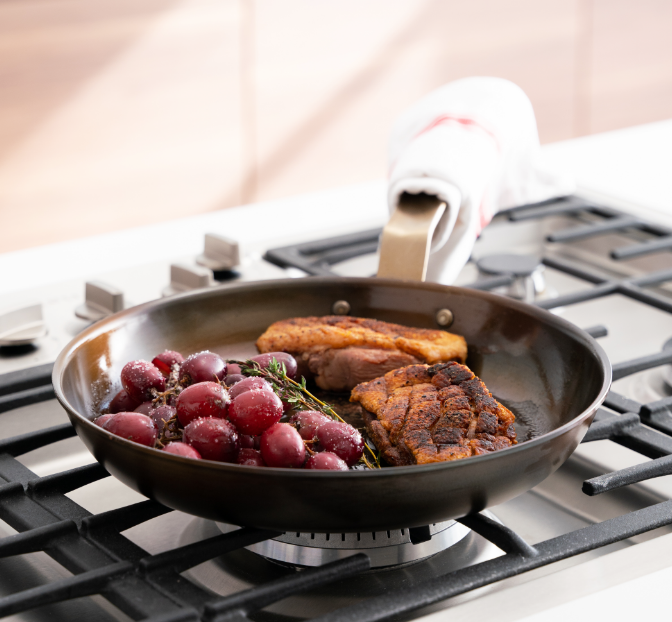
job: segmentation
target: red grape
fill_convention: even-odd
[[[165,379],[161,373],[155,366],[148,362],[143,360],[138,360],[127,363],[123,368],[121,372],[121,382],[123,387],[131,398],[141,403],[152,398],[152,389],[161,392],[165,391]]]
[[[315,437],[315,433],[318,427],[323,424],[332,421],[330,418],[316,411],[300,411],[292,416],[289,420],[289,423],[295,426],[303,440],[311,440]]]
[[[176,408],[171,406],[165,405],[164,406],[160,406],[152,410],[149,415],[153,420],[159,432],[162,432],[164,427],[165,422],[173,418],[176,413]]]
[[[239,364],[233,363],[228,363],[227,361],[227,375],[242,375],[242,371]]]
[[[123,388],[111,401],[109,405],[109,409],[111,413],[124,412],[130,412],[135,410],[135,408],[139,406],[140,402],[130,397],[126,391]]]
[[[147,401],[140,404],[136,409],[135,407],[134,412],[137,412],[150,416],[151,411],[155,408],[152,401]]]
[[[253,466],[266,466],[266,465],[259,451],[252,449],[244,448],[239,451],[236,461],[237,465],[238,464]]]
[[[318,442],[319,450],[334,453],[343,460],[348,466],[352,466],[361,458],[364,448],[364,442],[359,432],[353,427],[347,424],[335,421],[330,421],[319,426],[316,431],[315,436]]]
[[[193,421],[184,428],[183,440],[197,450],[204,459],[226,462],[234,462],[239,451],[240,445],[238,435],[233,425],[227,420],[215,418],[201,418]]]
[[[121,412],[112,415],[102,426],[106,431],[121,437],[149,447],[153,447],[157,438],[157,431],[151,418],[144,414],[132,412]]]
[[[152,360],[152,364],[158,368],[165,377],[169,376],[175,364],[180,364],[184,361],[184,357],[178,352],[169,350],[166,350],[159,354]]]
[[[258,362],[262,368],[268,368],[273,358],[275,358],[278,363],[284,363],[287,376],[295,381],[297,374],[297,363],[294,357],[284,352],[271,352],[258,355],[252,358],[251,360]]]
[[[241,449],[258,449],[259,440],[258,436],[249,435],[245,434],[239,434],[239,437]]]
[[[215,382],[202,382],[190,386],[183,390],[178,397],[176,406],[177,414],[180,423],[185,426],[195,419],[205,417],[226,418],[230,399],[225,389],[219,384]]]
[[[279,421],[283,413],[282,401],[272,391],[254,390],[239,394],[232,402],[229,408],[229,418],[239,431],[245,434],[257,435]]]
[[[92,422],[101,427],[104,427],[104,425],[115,413],[111,413],[109,414],[105,414],[100,416],[93,420],[94,421]]]
[[[238,382],[229,389],[229,393],[232,399],[235,399],[238,395],[251,390],[261,390],[273,392],[271,385],[264,379],[257,377],[248,377]]]
[[[204,351],[199,353],[191,355],[181,364],[180,371],[180,378],[188,377],[192,384],[223,379],[226,376],[227,366],[224,360],[218,355],[208,351]]]
[[[306,452],[303,441],[298,433],[291,425],[284,423],[277,423],[265,430],[261,437],[260,448],[261,455],[268,466],[273,467],[300,468],[304,465]]]
[[[226,385],[230,387],[231,386],[239,382],[240,381],[245,379],[245,376],[241,374],[230,374],[226,376],[225,381]]]
[[[179,442],[169,442],[162,450],[172,454],[190,458],[201,459],[201,454],[195,449],[189,445],[185,443]]]
[[[306,469],[329,470],[335,470],[348,471],[348,465],[343,460],[333,453],[329,452],[323,452],[319,453],[316,453],[308,458],[304,467]]]

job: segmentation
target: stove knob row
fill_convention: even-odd
[[[219,281],[225,281],[237,276],[233,269],[241,263],[238,242],[217,234],[209,233],[205,235],[204,252],[196,258],[197,265],[192,265],[181,263],[170,265],[170,284],[161,291],[164,297],[197,289],[211,287],[219,284]]]
[[[209,233],[205,235],[204,252],[195,259],[199,265],[178,263],[170,265],[170,284],[162,290],[162,296],[168,296],[217,285],[219,281],[228,280],[237,276],[233,269],[241,263],[238,242],[217,234]],[[77,307],[75,311],[76,316],[87,321],[94,322],[125,308],[123,292],[112,285],[99,281],[90,281],[85,284],[85,302]],[[0,339],[2,334],[0,329]]]

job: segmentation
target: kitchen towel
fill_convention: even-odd
[[[430,93],[403,114],[394,124],[390,139],[388,201],[390,212],[394,210],[402,193],[425,193],[437,196],[447,202],[447,209],[436,229],[432,241],[426,280],[444,283],[452,283],[468,260],[474,243],[481,230],[500,209],[570,194],[574,189],[574,183],[568,176],[549,169],[543,164],[534,112],[530,100],[518,86],[504,79],[488,77],[471,77],[452,82]]]

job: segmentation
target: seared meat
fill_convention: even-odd
[[[301,355],[302,361],[308,368],[307,377],[315,377],[317,385],[326,390],[348,390],[360,383],[374,378],[391,370],[421,362],[417,358],[397,350],[385,350],[350,347],[341,349],[329,349],[321,351],[308,351]]]
[[[279,351],[288,352],[297,358],[299,373],[309,378],[314,378],[318,386],[326,390],[338,391],[349,390],[358,384],[378,377],[391,370],[418,363],[435,363],[456,360],[463,362],[466,358],[467,348],[464,338],[441,330],[417,329],[370,319],[338,316],[295,318],[274,323],[258,340],[256,345],[261,353]]]
[[[515,417],[508,409],[494,399],[482,381],[465,366],[455,362],[432,365],[414,365],[391,371],[379,378],[356,386],[352,392],[351,401],[362,404],[367,431],[386,462],[393,465],[425,464],[459,459],[503,449],[516,443]]]

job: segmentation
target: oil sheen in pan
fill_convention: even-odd
[[[539,416],[539,406],[532,401],[529,400],[518,402],[503,399],[493,395],[497,401],[501,403],[510,410],[516,418],[515,425],[518,443],[525,442],[551,431],[552,427],[547,419]]]

